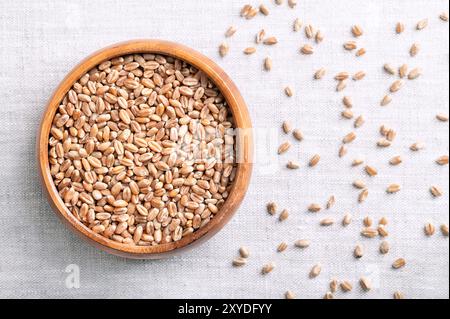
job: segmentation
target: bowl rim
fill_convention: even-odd
[[[103,251],[123,257],[139,259],[155,259],[172,255],[207,240],[217,233],[233,216],[243,199],[247,190],[250,180],[252,168],[252,125],[246,104],[237,87],[226,73],[214,62],[202,54],[184,45],[168,41],[152,39],[139,39],[117,43],[101,49],[91,54],[75,66],[60,83],[49,100],[43,115],[37,136],[37,148],[38,166],[42,184],[49,201],[56,214],[73,230],[84,239]],[[228,196],[223,205],[207,225],[184,237],[180,240],[155,246],[138,246],[119,243],[95,233],[76,218],[65,205],[58,192],[51,176],[48,155],[48,138],[53,120],[62,99],[75,82],[90,70],[104,61],[120,56],[143,53],[151,53],[169,56],[185,61],[205,73],[214,82],[221,92],[231,110],[236,127],[240,129],[237,138],[240,149],[235,178]]]

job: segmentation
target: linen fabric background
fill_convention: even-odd
[[[393,291],[402,291],[407,298],[449,298],[449,241],[438,232],[432,239],[424,236],[423,227],[426,222],[448,223],[449,196],[448,168],[435,165],[436,157],[449,153],[448,124],[435,120],[436,113],[448,113],[449,55],[448,40],[449,26],[437,18],[441,12],[448,12],[448,2],[443,0],[339,0],[302,0],[295,9],[274,5],[273,1],[208,0],[28,1],[17,2],[0,1],[0,165],[0,297],[13,298],[283,298],[285,290],[292,290],[300,298],[322,298],[332,278],[351,281],[356,288],[349,294],[337,293],[336,298],[392,298]],[[63,77],[84,57],[98,49],[117,42],[136,38],[159,38],[183,43],[212,58],[232,77],[246,100],[256,131],[257,154],[265,154],[267,135],[260,134],[262,128],[277,138],[271,147],[289,138],[293,143],[291,150],[281,157],[258,157],[247,196],[234,218],[219,234],[200,247],[177,257],[159,261],[127,260],[98,251],[70,232],[53,213],[43,193],[38,177],[35,149],[36,132],[47,101]],[[384,63],[423,68],[423,76],[414,81],[408,81],[389,106],[380,108],[379,102],[395,78],[381,71]],[[389,220],[391,252],[384,257],[378,253],[379,239],[365,240],[359,235],[363,218],[368,215],[376,220],[385,215]],[[352,121],[340,119],[343,94],[353,97],[355,114],[366,116],[366,125],[356,130],[358,137],[342,160],[336,156],[342,136],[353,130]],[[293,33],[292,24],[296,17],[321,29],[326,38],[312,56],[301,56],[297,50],[307,41],[303,33]],[[356,40],[368,53],[360,59],[342,49],[342,44],[351,39],[350,26],[360,23],[365,34]],[[343,93],[335,92],[334,74],[340,71],[356,72],[360,70],[368,72],[364,80],[350,83]],[[256,54],[246,57],[241,50],[254,44],[254,35],[262,28],[280,40],[276,46],[259,46]],[[247,2],[257,5],[265,2],[272,13],[267,17],[259,15],[249,22],[239,17],[240,8]],[[381,124],[394,128],[399,135],[391,148],[376,148]],[[282,223],[266,213],[265,204],[272,199],[291,212],[289,219]],[[305,141],[298,143],[282,134],[280,126],[285,118],[304,131]],[[80,288],[66,289],[66,267],[72,263],[80,267]],[[365,204],[357,204],[357,191],[350,185],[357,177],[367,181],[370,194]],[[247,245],[252,253],[247,266],[237,269],[230,264],[241,245]],[[337,203],[332,209],[314,215],[305,211],[310,202],[324,203],[334,193]],[[239,29],[229,40],[230,52],[224,60],[218,56],[218,46],[224,39],[224,32],[232,24]],[[352,168],[350,162],[359,155],[380,171],[376,178],[368,178],[361,167]],[[374,290],[363,293],[356,282],[363,274],[373,279]],[[351,255],[356,242],[365,245],[366,255],[358,261]],[[291,243],[300,238],[311,239],[311,247],[305,250],[293,248]],[[314,280],[307,278],[311,267],[317,263],[323,264],[322,274]],[[429,194],[430,185],[439,185],[446,194],[437,200]],[[397,194],[388,196],[384,190],[391,183],[400,183],[403,189]],[[391,268],[392,261],[400,257],[407,259],[407,267],[397,271]],[[271,73],[263,72],[262,61],[269,54],[275,64]],[[323,157],[315,169],[307,167],[307,160],[316,152]],[[260,274],[261,267],[268,262],[276,263],[275,271],[265,277]],[[339,223],[346,211],[353,214],[354,222],[346,229]],[[337,224],[327,229],[319,226],[319,220],[326,217],[336,218]],[[397,167],[389,166],[388,159],[397,154],[404,156],[404,163]],[[312,75],[320,66],[328,70],[322,81],[312,81]],[[427,144],[424,150],[414,153],[407,148],[418,140]],[[414,59],[408,55],[413,42],[421,43],[421,51]],[[298,160],[302,167],[296,171],[286,171],[287,160]],[[415,23],[429,17],[429,26],[421,32],[415,30]],[[406,31],[397,36],[394,31],[396,21],[405,22]],[[285,253],[276,253],[276,247],[283,240],[291,245]],[[282,91],[287,84],[295,89],[295,97],[287,98]]]

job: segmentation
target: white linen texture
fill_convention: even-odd
[[[431,238],[424,236],[424,223],[448,224],[449,197],[448,166],[438,166],[434,160],[449,151],[448,124],[435,120],[436,113],[448,114],[449,56],[449,24],[438,19],[440,14],[448,11],[448,2],[443,0],[303,0],[293,9],[270,0],[253,1],[235,0],[187,0],[27,1],[0,1],[0,81],[1,85],[0,120],[0,298],[282,298],[289,289],[299,298],[323,298],[332,278],[353,282],[354,290],[349,293],[338,292],[335,298],[392,298],[394,291],[402,291],[406,298],[449,298],[449,241],[438,232]],[[258,156],[246,198],[233,219],[221,232],[201,246],[176,257],[163,260],[128,260],[106,254],[84,242],[63,225],[50,208],[39,181],[36,160],[36,136],[40,120],[52,92],[68,72],[87,55],[110,44],[138,38],[158,38],[185,44],[213,59],[227,72],[239,88],[248,106],[257,137],[256,150],[264,149],[265,139],[260,136],[261,128],[277,137],[276,144],[289,139],[293,145],[287,154],[265,158]],[[380,107],[380,101],[395,78],[382,71],[383,63],[422,68],[424,74],[395,93],[390,106]],[[390,253],[383,256],[377,251],[381,239],[365,239],[360,236],[364,216],[388,218]],[[295,17],[320,29],[326,37],[311,56],[300,55],[299,48],[308,42],[303,32],[293,33],[292,27]],[[353,129],[353,122],[340,117],[343,95],[350,95],[354,102],[353,113],[366,117],[366,123],[359,129]],[[334,75],[341,71],[356,72],[364,69],[368,76],[359,82],[351,81],[344,92],[336,93]],[[275,46],[258,45],[256,54],[243,55],[243,49],[254,44],[255,34],[262,28],[280,40]],[[368,52],[360,58],[342,48],[344,41],[354,40],[349,28],[360,23],[365,33],[355,41]],[[257,15],[252,21],[241,18],[238,11],[248,2],[256,6],[264,2],[270,10],[269,16]],[[382,123],[397,130],[397,137],[390,148],[376,148]],[[284,223],[266,213],[265,204],[272,200],[291,213]],[[303,131],[305,138],[300,143],[282,133],[280,124],[286,119]],[[350,184],[356,179],[365,179],[371,192],[366,202],[358,205],[357,192]],[[357,131],[357,139],[350,145],[348,154],[341,159],[336,156],[342,137],[353,130]],[[336,206],[315,215],[306,211],[312,201],[324,204],[330,195],[336,195]],[[368,178],[361,167],[351,167],[351,160],[359,156],[379,170],[378,177]],[[66,288],[66,267],[77,264],[80,271],[80,287]],[[251,253],[246,266],[234,269],[231,264],[241,245],[247,246]],[[358,283],[360,276],[371,277],[375,285],[370,292],[363,292]],[[230,44],[230,52],[224,59],[218,55],[218,46],[223,40]],[[351,253],[358,242],[365,247],[365,256],[358,261]],[[307,276],[316,263],[322,263],[322,274],[313,280]],[[403,188],[398,194],[386,195],[386,186],[398,182]],[[393,271],[391,263],[402,256],[408,262],[405,268]],[[293,247],[295,240],[309,238],[311,246],[304,250]],[[328,70],[322,81],[313,81],[313,73],[322,66]],[[355,217],[353,223],[345,229],[340,222],[347,211]],[[441,198],[433,198],[428,190],[433,184],[445,191]],[[269,275],[261,275],[262,265],[273,261],[277,266]],[[402,155],[404,163],[395,168],[387,163],[393,155]],[[413,59],[408,53],[413,42],[421,43],[421,51]],[[337,220],[333,227],[321,227],[318,222],[326,216]],[[301,163],[300,170],[290,171],[284,167],[289,159]],[[412,153],[408,146],[417,141],[425,142],[426,148]],[[272,56],[273,71],[263,71],[263,58]],[[314,169],[306,163],[316,153],[321,155],[321,161]],[[224,33],[231,24],[237,27],[236,35],[225,40]],[[429,18],[429,26],[421,31],[415,30],[416,22]],[[405,23],[405,33],[394,34],[397,21]],[[276,248],[284,240],[290,245],[286,251],[277,254]],[[288,99],[283,91],[288,84],[294,89],[295,95]]]

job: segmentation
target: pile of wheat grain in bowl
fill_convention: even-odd
[[[54,183],[66,207],[82,223],[94,232],[114,241],[129,245],[149,246],[177,241],[203,227],[213,218],[227,198],[235,176],[234,151],[234,124],[231,113],[224,98],[213,82],[201,71],[183,61],[171,57],[151,54],[136,54],[116,58],[103,62],[78,80],[67,93],[56,111],[49,137],[49,163]]]

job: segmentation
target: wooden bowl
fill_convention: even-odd
[[[86,58],[67,75],[58,87],[49,101],[38,132],[37,143],[39,167],[42,182],[52,207],[58,216],[73,230],[84,239],[102,250],[112,254],[124,257],[138,259],[156,259],[169,256],[187,249],[207,240],[215,234],[231,219],[244,197],[250,180],[252,167],[252,143],[251,122],[246,105],[238,89],[226,73],[215,63],[203,55],[185,46],[175,43],[159,40],[134,40],[113,45],[98,51]],[[236,127],[241,129],[236,141],[239,150],[238,154],[236,176],[228,197],[221,208],[208,224],[194,232],[183,237],[180,241],[167,243],[156,246],[131,246],[113,241],[93,232],[81,222],[77,220],[65,205],[58,193],[51,176],[48,155],[48,142],[51,126],[58,107],[63,98],[75,82],[90,70],[105,60],[134,53],[155,53],[174,57],[185,61],[206,73],[219,89],[226,100],[232,112]]]

